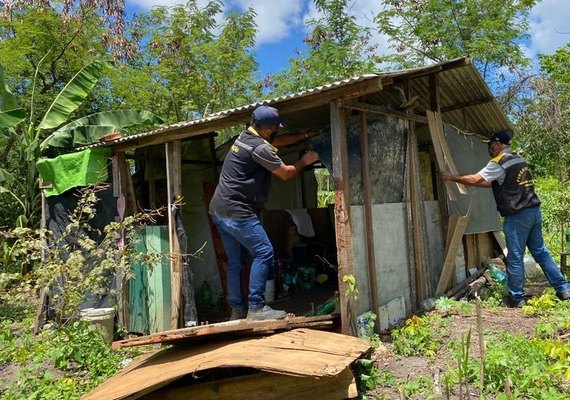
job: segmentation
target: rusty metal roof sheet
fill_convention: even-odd
[[[397,108],[403,102],[401,83],[408,78],[412,83],[412,95],[419,97],[414,112],[421,115],[430,107],[430,91],[429,74],[438,73],[440,107],[444,120],[465,131],[485,135],[500,130],[512,130],[511,125],[479,73],[469,59],[461,58],[424,67],[374,74],[368,74],[347,79],[292,94],[264,100],[207,115],[202,118],[163,126],[151,131],[127,136],[111,142],[94,144],[86,147],[101,146],[109,146],[125,148],[146,146],[174,140],[187,139],[234,126],[241,125],[249,121],[251,111],[260,105],[265,104],[277,107],[286,123],[282,132],[287,133],[315,127],[329,122],[329,110],[328,101],[315,103],[314,99],[338,92],[342,98],[342,90],[352,93],[353,97],[359,94],[350,92],[351,87],[373,81],[378,82],[378,87],[371,86],[366,94],[366,103]]]

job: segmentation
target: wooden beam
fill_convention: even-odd
[[[114,150],[122,150],[165,143],[171,141],[189,138],[196,138],[208,136],[211,132],[233,127],[240,124],[245,125],[250,120],[252,107],[243,107],[232,113],[217,116],[208,121],[191,124],[181,127],[175,125],[158,131],[154,134],[131,139],[122,140],[112,146]],[[267,103],[278,108],[282,115],[320,106],[325,106],[336,99],[351,99],[382,90],[382,82],[384,78],[377,76],[352,84],[319,91],[309,92],[301,96],[297,96],[291,99]]]
[[[472,198],[467,212],[465,215],[453,218],[457,221],[454,226],[450,226],[448,230],[448,239],[446,245],[446,251],[441,276],[436,291],[436,296],[445,293],[449,286],[454,268],[455,264],[455,260],[459,246],[462,242],[462,238],[472,210],[473,204],[473,196]]]
[[[484,98],[471,100],[467,102],[454,104],[455,105],[441,108],[440,113],[444,113],[467,108],[495,101],[495,99],[491,97],[486,97]]]
[[[346,108],[372,113],[404,120],[427,124],[429,119],[423,116],[400,111],[391,109],[381,106],[354,101],[346,103]]]
[[[182,257],[176,229],[175,212],[175,207],[181,207],[178,201],[181,197],[182,188],[181,179],[181,145],[180,141],[174,141],[172,142],[167,142],[165,146],[168,188],[168,212],[169,234],[169,252],[171,268],[172,304],[171,327],[174,329],[179,326],[181,317],[182,291],[183,278],[182,263]]]
[[[378,290],[376,275],[375,249],[374,244],[372,205],[370,182],[370,176],[368,142],[368,131],[367,116],[366,112],[360,112],[360,141],[362,181],[363,182],[364,220],[366,240],[366,249],[368,273],[372,311],[377,314],[379,309]],[[379,334],[379,324],[377,318],[375,324],[375,328]]]
[[[214,400],[218,399],[231,400],[243,400],[254,399],[275,400],[285,398],[301,400],[332,400],[356,398],[357,394],[356,382],[349,367],[334,377],[327,376],[317,379],[313,377],[300,377],[264,372],[212,381],[180,387],[176,386],[160,389],[139,398],[142,400],[172,400],[203,399]]]
[[[407,152],[408,172],[409,186],[410,190],[409,197],[409,204],[411,209],[412,229],[412,236],[415,272],[416,292],[416,305],[420,304],[426,297],[426,258],[425,254],[427,247],[424,240],[423,217],[425,214],[423,207],[423,198],[421,188],[419,165],[419,153],[414,121],[408,121]],[[410,81],[405,81],[404,83],[406,98],[411,98],[412,90]],[[413,111],[408,109],[407,114]]]
[[[210,163],[212,167],[213,177],[214,181],[218,181],[219,175],[217,158],[216,155],[215,138],[217,134],[214,132],[209,137],[210,160]]]
[[[128,172],[125,153],[123,152],[116,152],[112,162],[113,178],[113,192],[117,200],[118,221],[122,222],[125,216],[128,215],[127,204],[127,178],[126,176]],[[117,277],[117,296],[118,310],[117,321],[120,326],[129,326],[129,285],[125,282],[125,278],[122,273],[118,273]],[[124,246],[123,237],[119,246]]]
[[[335,188],[335,226],[337,250],[339,287],[341,293],[340,300],[342,333],[355,335],[356,331],[354,321],[356,317],[354,300],[352,294],[348,292],[348,284],[342,279],[346,276],[353,276],[352,234],[350,214],[350,203],[348,161],[346,123],[343,104],[343,100],[337,100],[330,103],[332,151],[333,180]]]

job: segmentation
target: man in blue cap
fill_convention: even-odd
[[[230,320],[240,319],[246,317],[246,308],[244,304],[241,289],[242,270],[248,252],[254,257],[250,268],[247,318],[256,320],[277,319],[286,317],[286,311],[274,310],[265,303],[264,296],[267,277],[274,258],[273,247],[258,217],[267,198],[271,176],[274,175],[285,181],[295,177],[307,166],[311,165],[319,159],[318,154],[314,152],[307,152],[298,161],[291,165],[286,165],[278,156],[276,146],[285,146],[307,138],[309,134],[301,134],[277,136],[278,128],[283,126],[277,109],[269,106],[260,106],[253,111],[249,128],[240,134],[232,146],[225,159],[221,172],[219,182],[209,206],[209,213],[218,229],[228,258],[227,275],[227,297],[232,310]]]
[[[545,245],[542,233],[542,220],[539,197],[535,192],[531,173],[525,160],[512,150],[510,146],[511,136],[506,132],[502,131],[494,134],[487,140],[489,151],[492,158],[486,166],[477,173],[468,175],[459,175],[441,172],[443,179],[468,185],[492,188],[498,210],[504,218],[503,230],[505,235],[508,252],[507,259],[507,282],[508,296],[501,304],[508,307],[521,307],[525,304],[524,287],[524,255],[526,246],[542,269],[550,285],[554,288],[559,299],[564,300],[570,300],[570,287]]]

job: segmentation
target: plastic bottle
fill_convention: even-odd
[[[333,296],[323,303],[317,307],[315,311],[315,315],[324,315],[333,313],[339,305],[340,303],[340,293],[337,291],[335,291]]]
[[[500,284],[506,287],[507,283],[507,277],[506,273],[493,264],[489,264],[488,266],[488,270],[492,278]]]
[[[212,292],[210,287],[207,281],[204,281],[200,288],[199,295],[199,302],[201,307],[206,310],[210,308],[212,304]]]

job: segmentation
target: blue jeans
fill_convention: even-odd
[[[557,293],[562,293],[570,290],[570,287],[545,245],[542,234],[542,218],[540,206],[524,209],[513,215],[505,217],[503,229],[505,234],[508,251],[507,262],[507,273],[508,279],[507,284],[508,294],[513,300],[518,301],[524,298],[524,260],[525,246],[529,248],[530,252],[535,260],[541,267],[550,285],[555,289]]]
[[[274,254],[272,245],[259,219],[241,220],[222,219],[212,215],[212,219],[220,234],[228,260],[227,271],[227,297],[231,308],[244,308],[241,286],[243,267],[247,258],[247,252],[251,253],[253,257],[249,279],[249,294],[248,298],[249,308],[256,308],[265,306],[264,296],[267,278],[273,261]]]

